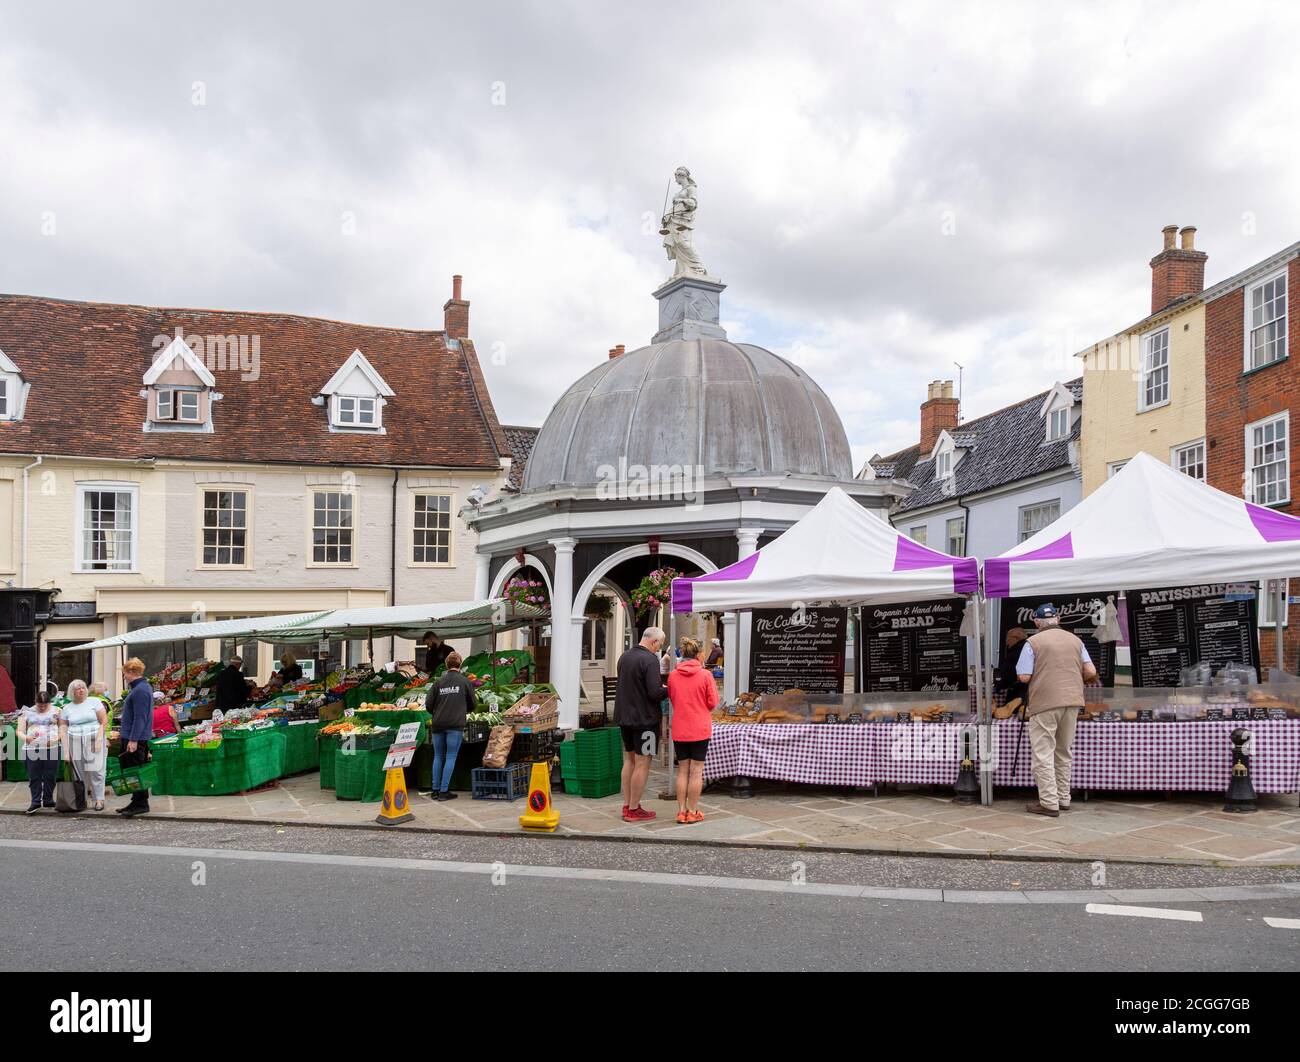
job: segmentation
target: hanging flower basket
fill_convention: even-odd
[[[671,603],[671,584],[674,579],[682,577],[681,573],[671,568],[660,568],[648,574],[636,588],[631,591],[630,598],[633,606],[638,614],[648,613]]]
[[[587,600],[584,612],[585,617],[595,619],[607,619],[611,614],[611,599],[601,594],[592,594]]]
[[[526,576],[516,576],[507,583],[503,595],[515,606],[527,605],[537,609],[547,610],[549,606],[546,587],[540,580],[532,579]]]

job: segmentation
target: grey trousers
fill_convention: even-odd
[[[89,742],[72,742],[70,759],[77,776],[84,784],[88,799],[97,802],[104,800],[106,765],[106,750],[101,747],[98,753],[91,751]]]

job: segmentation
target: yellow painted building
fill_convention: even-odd
[[[1145,452],[1198,479],[1205,480],[1205,306],[1196,296],[1165,309],[1077,354],[1083,362],[1081,457],[1084,496],[1090,494],[1138,452]]]

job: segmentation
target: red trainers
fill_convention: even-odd
[[[626,822],[636,822],[640,820],[633,811],[627,806],[623,806],[622,811],[622,819]]]
[[[648,821],[657,818],[657,813],[638,806],[639,807],[629,810],[629,815],[634,816],[636,821]]]
[[[688,811],[686,822],[692,824],[704,821],[704,815],[699,811]]]

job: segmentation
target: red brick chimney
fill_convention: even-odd
[[[462,275],[454,275],[452,279],[453,283],[452,297],[444,305],[444,329],[448,339],[458,339],[467,338],[469,334],[469,301],[462,298]]]
[[[609,350],[608,355],[611,360],[622,355],[625,351],[625,344],[619,344],[619,345]]]
[[[1152,278],[1152,292],[1151,313],[1156,313],[1183,297],[1200,293],[1203,289],[1205,265],[1208,255],[1194,249],[1195,226],[1186,226],[1180,231],[1174,224],[1163,228],[1163,247],[1161,252],[1151,260]],[[1175,246],[1175,235],[1181,236],[1181,246]]]
[[[956,429],[959,422],[959,401],[953,395],[953,381],[934,381],[929,384],[927,400],[920,406],[921,425],[920,449],[922,453],[929,453],[943,431]]]

